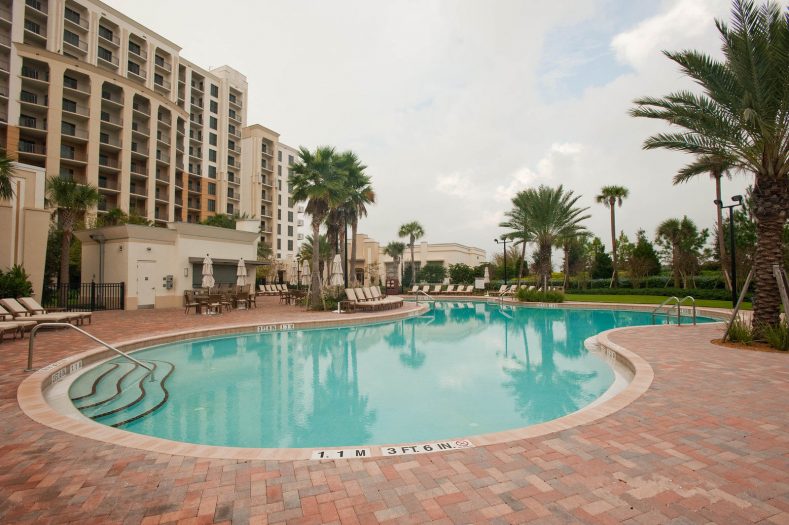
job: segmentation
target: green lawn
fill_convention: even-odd
[[[565,300],[570,301],[596,302],[605,303],[647,304],[660,304],[667,298],[663,296],[647,295],[597,295],[575,294],[565,294]],[[700,299],[696,301],[697,307],[706,307],[731,308],[731,302],[720,300],[706,300]],[[752,307],[750,302],[744,302],[741,309],[747,310],[751,310]]]

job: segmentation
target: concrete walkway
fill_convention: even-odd
[[[83,439],[34,423],[18,409],[15,390],[24,378],[27,340],[0,344],[0,523],[340,523],[345,524],[388,523],[789,523],[789,354],[724,349],[708,342],[722,334],[720,324],[694,327],[643,327],[613,333],[610,340],[643,356],[654,368],[655,378],[648,392],[627,407],[594,423],[537,438],[450,452],[391,458],[325,461],[251,461],[213,460],[154,453]],[[209,325],[248,322],[279,322],[333,315],[302,312],[267,299],[259,309],[213,317],[185,315],[179,310],[96,313],[88,331],[110,342]],[[37,344],[36,367],[93,346],[76,334],[42,333]]]

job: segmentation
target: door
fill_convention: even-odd
[[[155,300],[155,291],[156,289],[152,274],[155,265],[155,261],[145,261],[137,260],[137,286],[138,308],[154,308]]]

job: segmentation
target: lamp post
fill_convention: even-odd
[[[495,238],[494,240],[498,245],[500,242],[503,244],[504,266],[504,284],[507,285],[507,256],[506,247],[507,243],[512,241],[508,241],[506,237],[502,236],[501,239]]]
[[[300,254],[296,257],[297,265],[297,290],[300,290],[300,271],[302,262],[302,258]]]
[[[735,306],[738,298],[737,289],[736,259],[735,254],[735,230],[734,215],[733,208],[744,205],[742,195],[734,195],[731,200],[736,204],[724,206],[722,201],[717,199],[713,202],[720,208],[729,210],[730,229],[730,249],[732,288],[732,307]]]

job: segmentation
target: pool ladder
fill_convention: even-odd
[[[419,301],[419,295],[422,294],[429,300],[435,302],[435,299],[430,295],[428,293],[421,290],[418,290],[414,293],[417,304]]]
[[[696,323],[696,300],[691,296],[687,296],[681,299],[673,295],[665,300],[652,311],[652,323],[654,324],[657,315],[661,313],[660,310],[665,307],[667,307],[664,313],[668,320],[671,315],[671,309],[676,307],[677,324],[681,327],[681,310],[682,306],[685,302],[690,301],[692,309],[692,322],[695,327]]]

